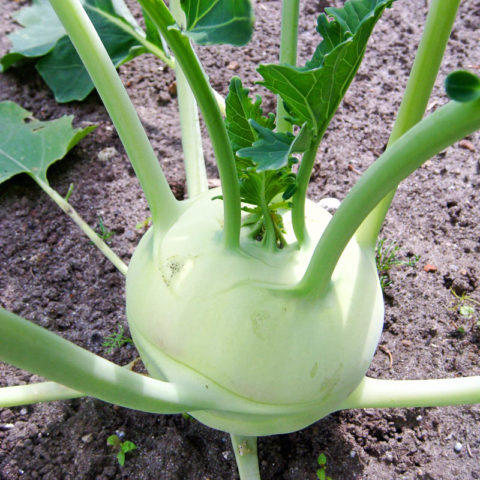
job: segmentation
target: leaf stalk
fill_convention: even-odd
[[[299,15],[299,0],[283,0],[282,7],[282,17],[280,47],[279,64],[287,64],[292,66],[296,66],[297,56],[298,31]],[[277,98],[277,111],[276,118],[277,132],[292,132],[292,125],[286,120],[287,112],[284,106],[283,101],[279,95]]]
[[[136,112],[110,59],[96,31],[84,10],[79,0],[50,0],[52,6],[63,25],[90,75],[105,105],[128,155],[147,199],[151,211],[155,230],[166,231],[178,217],[181,210],[180,204],[175,198],[162,171],[155,154]]]
[[[450,145],[480,128],[480,99],[469,103],[450,102],[420,122],[399,139],[374,162],[359,180],[345,198],[325,229],[316,247],[306,272],[294,291],[301,294],[318,296],[322,294],[328,286],[335,267],[345,247],[363,221],[387,193],[396,188],[399,183],[427,160]]]
[[[240,480],[261,480],[258,461],[257,444],[257,438],[254,437],[231,434],[231,439],[236,461],[240,476]]]
[[[98,235],[80,216],[73,207],[69,204],[67,200],[62,197],[46,183],[35,177],[31,176],[45,193],[47,193],[54,202],[71,218],[90,240],[103,254],[123,275],[127,274],[128,267],[110,248]]]
[[[387,149],[406,132],[423,118],[442,60],[447,43],[454,23],[460,0],[453,0],[446,2],[442,0],[432,0],[421,39],[404,94],[387,146]],[[387,194],[361,226],[358,233],[358,238],[364,243],[375,245],[378,235],[396,191],[395,189]]]
[[[196,98],[210,136],[221,179],[224,205],[224,234],[223,241],[226,248],[230,250],[238,250],[239,244],[241,221],[241,212],[240,193],[234,157],[228,136],[215,95],[196,55],[188,39],[179,31],[169,10],[161,0],[139,0],[140,4],[160,31],[172,50],[177,61],[180,65]]]

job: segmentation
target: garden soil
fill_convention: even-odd
[[[385,274],[385,329],[368,374],[383,379],[421,379],[480,375],[480,261],[480,162],[480,137],[477,133],[440,153],[400,185],[381,234],[387,246],[396,243],[398,263]],[[217,480],[238,478],[229,436],[181,415],[154,415],[125,409],[90,398],[0,409],[0,479],[91,480],[123,479],[138,480]],[[108,359],[124,365],[138,356],[131,343],[109,352],[103,340],[123,326],[128,337],[124,303],[124,278],[25,174],[0,185],[0,305]],[[437,408],[372,409],[334,413],[302,431],[259,439],[259,457],[262,479],[316,479],[317,457],[322,452],[327,456],[328,474],[333,480],[463,480],[480,478],[480,405]],[[309,192],[311,199],[334,198],[341,200],[362,173],[384,150],[401,98],[427,10],[424,0],[398,0],[379,22],[366,51],[365,60],[325,136],[320,148]],[[50,184],[64,196],[73,182],[74,188],[70,201],[92,227],[100,220],[114,233],[108,242],[127,264],[145,229],[136,226],[149,217],[148,207],[118,138],[96,93],[83,102],[59,105],[31,64],[0,74],[0,100],[14,100],[43,121],[73,113],[75,126],[99,125],[67,157],[49,169]],[[177,198],[185,196],[174,73],[152,56],[143,56],[120,68],[120,72]],[[225,96],[231,76],[239,75],[254,93],[263,93],[254,64],[275,62],[280,22],[280,1],[256,1],[257,22],[253,41],[247,47],[198,48],[198,52],[214,87]],[[480,0],[463,0],[428,110],[429,114],[447,101],[441,84],[448,73],[462,67],[480,74]],[[326,5],[340,6],[341,2],[312,0],[301,4],[299,62],[309,59],[316,45],[315,19]],[[29,2],[0,0],[0,55],[10,47],[6,34],[17,28],[11,15]],[[5,386],[40,381],[38,377],[6,365],[0,365],[0,385]],[[138,449],[128,454],[122,469],[107,439],[112,434],[135,443]],[[205,147],[209,175],[214,185],[217,174],[209,143]],[[274,110],[273,96],[265,95],[264,110]]]

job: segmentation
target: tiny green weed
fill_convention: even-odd
[[[326,476],[327,462],[327,461],[326,457],[324,453],[320,453],[318,457],[317,462],[319,467],[316,472],[316,474],[319,480],[332,480],[331,476]]]
[[[152,223],[152,216],[148,217],[142,221],[136,224],[136,229],[139,230],[147,229]]]
[[[414,255],[405,260],[399,260],[400,252],[400,247],[394,240],[387,243],[387,239],[381,239],[377,242],[375,258],[377,269],[379,273],[379,278],[382,290],[391,285],[392,281],[391,281],[387,272],[394,266],[404,265],[410,267],[415,267],[421,257],[418,255]]]
[[[118,331],[106,337],[102,345],[104,347],[108,347],[107,353],[111,353],[115,348],[119,348],[124,345],[130,343],[134,344],[132,339],[124,335],[124,329],[123,325],[118,325]]]
[[[449,289],[454,298],[450,307],[449,306],[449,310],[457,312],[460,317],[465,321],[470,320],[475,320],[475,325],[480,328],[480,317],[475,319],[476,315],[476,306],[480,306],[480,302],[474,299],[470,296],[465,293],[465,292],[460,295],[456,293],[454,289]],[[461,325],[454,324],[459,333],[465,333],[465,327]]]
[[[114,235],[113,231],[108,230],[104,223],[103,218],[103,217],[99,215],[98,218],[97,230],[97,234],[102,240],[106,242],[107,241]]]
[[[125,457],[126,453],[130,452],[138,448],[133,442],[127,440],[122,442],[119,437],[115,434],[109,436],[107,440],[107,444],[113,446],[117,451],[117,459],[120,466],[123,466],[125,462]]]

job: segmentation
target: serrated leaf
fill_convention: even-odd
[[[250,0],[181,0],[181,5],[186,17],[187,24],[185,34],[195,42],[202,45],[221,44],[229,44],[239,46],[244,45],[249,42],[253,31],[254,19],[253,10]]]
[[[261,108],[261,98],[257,95],[254,103],[249,97],[249,89],[243,87],[240,78],[234,76],[230,83],[229,92],[226,98],[226,114],[225,123],[232,147],[234,152],[242,148],[250,147],[255,141],[257,136],[253,127],[250,125],[249,120],[253,120],[266,128],[273,129],[275,120],[273,113],[266,117],[263,116],[263,112]]]
[[[250,158],[257,166],[256,171],[259,172],[270,170],[277,170],[287,165],[291,149],[291,145],[295,137],[291,134],[277,133],[267,128],[263,127],[253,120],[250,120],[249,123],[258,134],[259,139],[255,141],[251,147],[243,148],[237,151],[237,155],[242,158]]]
[[[375,24],[387,6],[390,6],[393,0],[350,0],[341,8],[327,8],[330,21],[325,14],[319,15],[317,29],[323,38],[310,61],[302,68],[285,65],[261,65],[258,70],[265,80],[261,83],[274,93],[279,94],[296,119],[296,123],[300,125],[306,123],[316,135],[320,134],[328,124],[350,84],[359,66],[365,50],[367,42]]]
[[[12,102],[0,102],[0,130],[2,134],[0,138],[0,183],[20,173],[26,173],[38,180],[47,183],[47,170],[53,163],[62,158],[84,137],[96,127],[92,126],[82,129],[72,129],[73,116],[66,116],[56,120],[43,122],[31,118],[31,113]]]
[[[459,102],[468,102],[480,98],[480,78],[472,73],[461,70],[452,73],[447,76],[445,80],[445,87],[447,95],[453,100]]]
[[[287,165],[293,153],[303,153],[310,147],[312,138],[311,131],[306,126],[301,129],[297,136],[287,133],[278,133],[273,131],[258,124],[258,123],[250,119],[249,123],[257,133],[258,139],[253,143],[252,147],[244,148],[237,151],[237,156],[246,159],[250,159],[255,163],[257,172],[281,169]]]

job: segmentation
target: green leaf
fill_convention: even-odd
[[[83,100],[95,88],[87,72],[48,0],[34,0],[33,6],[21,9],[15,18],[19,23],[25,27],[11,34],[12,50],[0,60],[1,69],[4,71],[15,63],[25,58],[34,58],[38,60],[36,66],[40,74],[53,92],[57,101],[61,103],[76,100]],[[144,51],[134,37],[113,22],[112,18],[128,24],[132,29],[143,33],[122,0],[81,0],[111,58],[116,67],[130,60]]]
[[[260,172],[268,170],[277,170],[287,165],[290,155],[292,142],[295,137],[291,134],[277,133],[267,128],[263,127],[253,120],[248,121],[258,134],[259,139],[253,143],[252,147],[244,148],[237,151],[237,155],[242,158],[250,158],[257,166],[256,171]]]
[[[460,70],[452,73],[447,76],[445,80],[445,87],[447,95],[453,100],[459,102],[468,102],[480,98],[480,78],[474,74],[467,71]]]
[[[463,305],[459,307],[459,312],[461,316],[468,319],[472,317],[473,316],[475,312],[475,308],[470,305]]]
[[[61,103],[85,99],[95,87],[89,75],[69,38],[65,36],[60,39],[50,53],[37,62],[37,69],[53,92],[57,101]],[[115,17],[115,11],[111,0],[85,0],[86,11],[99,35],[113,63],[117,67],[133,58],[131,52],[134,47],[140,46],[136,39],[89,6],[103,10]]]
[[[50,51],[61,37],[65,36],[65,30],[56,15],[48,0],[33,0],[32,6],[23,8],[12,16],[23,28],[15,31],[7,36],[12,44],[9,54],[8,52],[0,61],[0,71],[5,71],[12,65],[18,61],[26,57],[36,57],[44,55]]]
[[[326,455],[324,453],[320,453],[318,458],[317,461],[319,465],[323,467],[325,466],[327,462]]]
[[[270,129],[274,128],[275,117],[272,113],[267,117],[263,117],[263,112],[261,108],[261,98],[257,94],[255,102],[252,102],[248,95],[249,89],[243,88],[241,80],[237,77],[233,77],[230,83],[229,92],[226,98],[226,114],[225,123],[232,147],[234,152],[242,148],[250,147],[255,141],[257,136],[254,128],[250,125],[249,120],[253,120],[263,126]]]
[[[185,34],[198,44],[204,45],[219,44],[244,45],[250,41],[253,30],[254,20],[253,11],[250,0],[181,0],[181,4],[182,8],[185,13],[187,22]]]
[[[127,440],[122,443],[121,448],[124,453],[127,453],[136,449],[137,449],[137,446],[132,442]]]
[[[72,129],[73,116],[67,116],[56,120],[43,122],[32,118],[31,113],[12,102],[0,102],[0,130],[2,134],[0,138],[0,183],[20,173],[26,173],[39,181],[48,183],[46,175],[50,165],[64,157],[78,142],[96,127],[90,126],[84,129]]]
[[[286,105],[287,109],[295,118],[295,123],[302,126],[305,122],[316,136],[325,129],[352,81],[363,57],[367,42],[375,24],[387,6],[390,6],[393,0],[350,0],[341,8],[331,8],[325,9],[330,19],[325,14],[321,14],[318,19],[317,30],[323,37],[310,62],[301,68],[285,65],[260,65],[258,71],[264,78],[263,85],[274,93],[279,94]]]
[[[120,466],[123,466],[125,462],[125,452],[122,450],[120,450],[117,454],[117,459]]]
[[[107,438],[107,444],[116,447],[120,447],[121,442],[120,441],[119,437],[115,434],[111,435]]]

